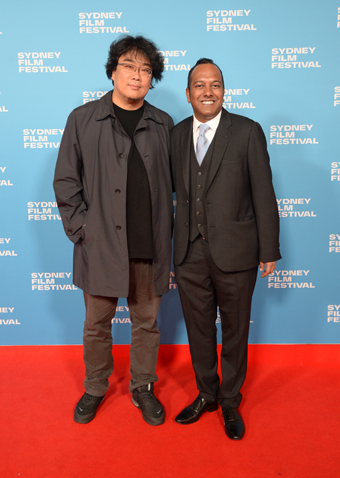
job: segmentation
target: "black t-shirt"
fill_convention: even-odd
[[[134,143],[134,133],[139,121],[143,114],[143,106],[136,110],[126,110],[121,108],[114,104],[114,111],[120,123],[130,138],[132,142],[128,158],[127,188],[126,201],[127,238],[129,255],[129,259],[153,259],[152,215],[152,211],[150,189],[147,173],[144,163]]]

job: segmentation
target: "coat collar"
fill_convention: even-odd
[[[100,121],[110,116],[116,118],[112,101],[112,89],[98,101],[97,109],[97,113],[96,120]],[[156,109],[146,101],[144,101],[144,109],[143,118],[141,118],[145,120],[150,119],[157,123],[162,124],[163,122]]]

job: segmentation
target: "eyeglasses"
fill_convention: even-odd
[[[143,77],[150,77],[152,73],[152,69],[145,67],[138,67],[132,64],[124,63],[118,63],[118,65],[122,66],[125,72],[131,74],[136,72],[137,70],[138,72]]]

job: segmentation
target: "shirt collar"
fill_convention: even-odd
[[[222,112],[222,109],[217,116],[205,123],[206,124],[210,127],[215,133],[219,124]],[[201,124],[203,124],[201,122],[197,120],[197,119],[194,114],[193,117],[193,131],[196,132]]]

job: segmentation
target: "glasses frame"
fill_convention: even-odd
[[[152,74],[152,69],[147,67],[139,67],[135,65],[128,63],[118,63],[117,65],[123,66],[129,68],[126,68],[126,71],[129,72],[128,70],[131,68],[131,73],[135,73],[137,70],[141,77],[149,78]],[[143,70],[146,70],[150,73],[144,74],[142,73]]]

